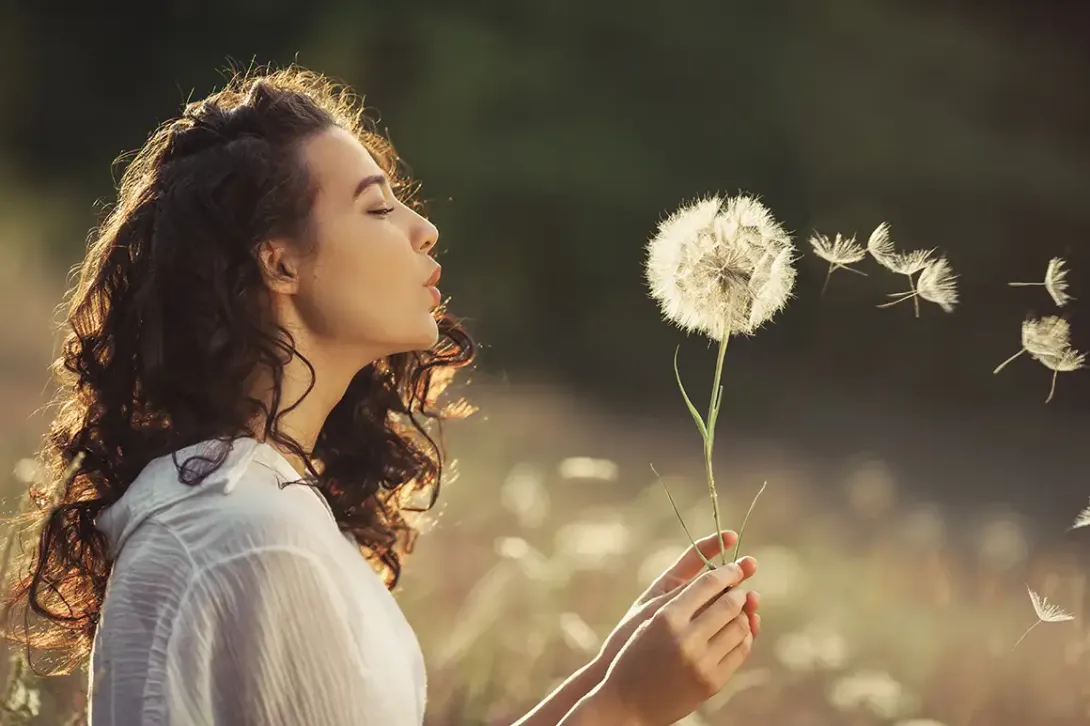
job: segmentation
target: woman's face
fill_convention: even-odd
[[[439,338],[433,311],[440,303],[436,287],[440,267],[430,255],[439,234],[434,225],[395,198],[381,168],[359,140],[343,129],[332,128],[314,137],[304,144],[303,155],[317,190],[311,218],[311,243],[289,262],[294,268],[294,314],[315,344],[370,351],[380,356],[432,347]]]

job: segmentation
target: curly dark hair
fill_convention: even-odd
[[[149,461],[201,441],[253,436],[271,441],[302,459],[311,475],[303,479],[325,495],[342,530],[353,535],[391,588],[398,582],[403,556],[412,549],[416,531],[404,512],[428,510],[435,502],[442,473],[441,419],[463,416],[470,408],[463,402],[442,409],[436,400],[457,369],[471,364],[475,343],[456,319],[437,309],[439,342],[429,350],[389,356],[360,370],[330,414],[311,452],[277,428],[279,419],[299,402],[263,402],[248,395],[247,383],[257,370],[270,373],[278,392],[286,361],[298,357],[310,368],[286,331],[269,323],[266,289],[255,253],[260,242],[273,238],[305,239],[315,190],[300,152],[302,141],[337,125],[355,134],[385,171],[401,201],[420,209],[416,188],[388,140],[377,132],[358,98],[347,87],[293,65],[281,70],[258,69],[235,75],[224,89],[186,106],[181,116],[160,126],[128,164],[120,182],[117,202],[94,234],[70,298],[62,354],[52,367],[59,386],[58,410],[40,454],[54,491],[31,491],[40,534],[8,601],[22,612],[19,640],[29,648],[63,653],[61,673],[80,665],[89,653],[112,565],[95,516],[118,500]],[[182,482],[195,485],[224,461],[227,446],[217,461],[193,466],[176,460]],[[430,503],[418,505],[422,492],[430,492]],[[254,420],[264,421],[264,431],[252,431]],[[65,476],[78,455],[78,470]]]

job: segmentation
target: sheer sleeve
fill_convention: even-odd
[[[368,726],[383,723],[383,714],[374,712],[382,707],[369,697],[369,677],[356,630],[349,625],[345,598],[323,562],[310,551],[289,547],[266,547],[230,557],[200,572],[179,606],[167,653],[167,698],[171,723],[206,724],[209,713],[214,719],[208,726]]]

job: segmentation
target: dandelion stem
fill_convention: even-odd
[[[712,503],[715,531],[721,535],[722,531],[722,525],[717,492],[715,485],[712,462],[715,433],[715,427],[720,409],[722,392],[721,379],[725,355],[729,339],[729,330],[725,330],[719,346],[709,405],[707,432],[704,449],[705,457],[705,465],[710,498]],[[722,564],[726,564],[725,549],[720,535],[719,544],[719,551]]]
[[[834,263],[830,263],[824,281],[820,296],[823,297],[825,293],[833,272],[836,267]]]
[[[998,373],[1010,363],[1018,358],[1027,351],[1023,348],[1004,361],[996,367],[993,371],[993,375]]]
[[[1043,286],[1046,284],[1043,282],[1011,282],[1007,284],[1012,287],[1035,286]]]
[[[1012,648],[1012,651],[1017,648],[1020,643],[1024,640],[1033,629],[1043,621],[1038,619],[1034,624],[1029,627],[1016,642]]]
[[[844,265],[838,265],[837,268],[862,276],[870,276],[866,272]]]
[[[916,284],[911,274],[907,275],[910,283],[910,287],[914,293],[913,298],[915,317],[919,319],[920,313],[918,294],[916,287]]]
[[[910,299],[915,299],[917,293],[912,292],[910,293],[906,293],[904,296],[892,301],[885,303],[877,305],[878,308],[887,308],[900,303],[906,301]]]
[[[753,499],[740,527],[733,560],[736,563],[739,557],[742,538],[746,525],[758,499],[767,486],[767,481],[765,481]]]
[[[1050,402],[1054,395],[1056,387],[1056,383],[1058,375],[1058,371],[1053,370],[1053,372],[1050,390],[1048,396],[1045,401],[1046,404]]]

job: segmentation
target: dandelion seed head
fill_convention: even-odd
[[[861,262],[866,256],[867,250],[857,243],[854,236],[850,238],[843,237],[840,233],[835,234],[835,239],[831,240],[825,235],[816,233],[810,238],[810,243],[816,255],[822,259],[835,265],[847,265]]]
[[[1074,620],[1074,615],[1065,611],[1056,605],[1049,602],[1047,598],[1040,595],[1027,585],[1027,589],[1035,612],[1039,620],[1045,622],[1062,622]]]
[[[1069,285],[1067,280],[1068,270],[1064,269],[1065,261],[1057,257],[1050,260],[1047,266],[1044,283],[1046,290],[1058,307],[1062,307],[1073,299],[1067,292]]]
[[[1047,316],[1037,319],[1028,319],[1022,323],[1022,344],[1024,349],[1035,357],[1060,357],[1070,346],[1070,324],[1065,320],[1057,316]]]
[[[751,334],[786,305],[795,281],[791,239],[765,206],[754,198],[742,195],[725,200],[713,196],[683,207],[664,221],[648,245],[646,272],[651,294],[658,302],[665,318],[688,331],[701,333],[717,340],[734,333]]]
[[[895,247],[891,237],[888,223],[883,222],[874,230],[868,239],[867,246],[867,251],[881,264],[888,267],[887,263],[889,259],[896,255]]]
[[[1074,522],[1071,528],[1081,528],[1090,526],[1090,506],[1087,506],[1077,514]]]
[[[924,270],[933,260],[934,250],[916,250],[905,253],[897,253],[890,258],[886,266],[894,272],[905,275],[911,275]]]
[[[1073,348],[1068,347],[1058,355],[1033,355],[1036,359],[1049,369],[1058,372],[1072,372],[1083,368],[1085,363],[1086,355],[1079,352]]]
[[[956,283],[956,277],[945,257],[928,263],[922,271],[916,285],[919,296],[928,301],[937,304],[947,313],[951,313],[958,301],[958,295]]]

